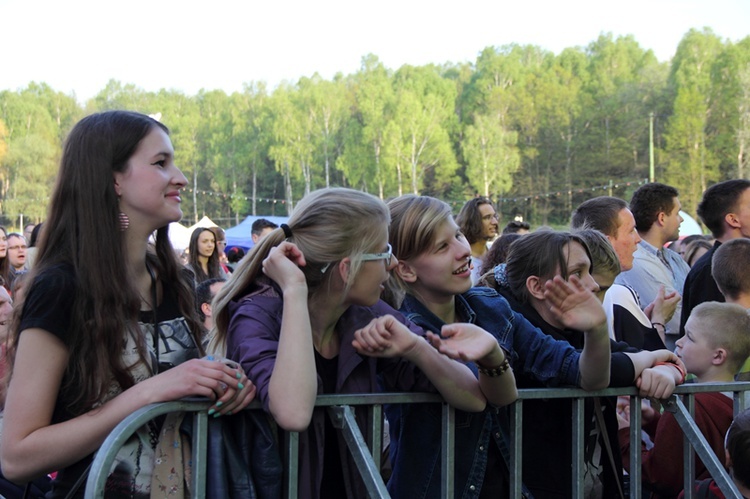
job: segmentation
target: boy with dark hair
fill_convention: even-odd
[[[638,234],[641,239],[634,255],[633,268],[619,275],[616,279],[616,283],[628,286],[638,294],[642,308],[656,300],[662,286],[666,293],[675,293],[682,295],[684,283],[690,268],[678,253],[665,248],[665,244],[678,239],[680,226],[683,220],[680,214],[681,204],[678,197],[678,191],[673,187],[659,183],[648,183],[638,188],[633,194],[629,206],[634,218]],[[665,340],[667,348],[672,349],[679,333],[680,319],[680,304],[677,303],[674,315],[665,324]]]

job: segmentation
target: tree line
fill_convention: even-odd
[[[685,33],[671,61],[661,62],[631,36],[602,35],[585,47],[567,48],[558,55],[529,44],[485,48],[473,63],[415,66],[405,65],[395,71],[385,67],[374,54],[364,56],[358,72],[326,80],[316,75],[269,89],[264,82],[247,83],[241,91],[229,95],[219,90],[203,90],[192,97],[171,89],[152,92],[113,80],[82,107],[73,96],[55,91],[44,83],[31,83],[24,89],[0,92],[0,212],[12,226],[21,214],[28,220],[42,221],[55,177],[63,140],[75,122],[87,114],[110,109],[128,109],[156,115],[170,128],[177,162],[190,181],[183,199],[186,220],[193,222],[205,214],[229,227],[249,215],[286,215],[302,196],[314,189],[336,185],[357,188],[384,198],[409,193],[429,194],[450,202],[457,211],[466,199],[476,195],[491,196],[506,220],[518,214],[534,224],[566,224],[572,208],[585,199],[607,193],[628,199],[633,190],[651,176],[679,188],[684,209],[692,215],[705,187],[717,181],[748,176],[750,147],[750,36],[733,44],[706,28]]]

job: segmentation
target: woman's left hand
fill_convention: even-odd
[[[235,362],[224,359],[216,360],[222,363],[224,372],[237,381],[233,384],[228,384],[222,383],[223,394],[217,394],[218,398],[209,410],[209,415],[216,417],[223,415],[230,415],[239,412],[250,404],[256,395],[256,387],[247,377],[242,367]]]

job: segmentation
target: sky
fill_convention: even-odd
[[[56,91],[72,94],[82,103],[99,93],[111,78],[152,92],[166,87],[192,96],[201,90],[241,91],[245,83],[264,81],[272,88],[282,81],[293,81],[317,73],[329,80],[337,73],[352,74],[359,70],[363,55],[374,53],[386,67],[395,70],[405,64],[414,65],[473,62],[484,48],[514,43],[535,45],[558,54],[566,47],[585,47],[603,33],[633,36],[643,48],[652,49],[660,61],[669,61],[687,30],[709,27],[722,39],[736,42],[750,35],[750,0],[632,0],[615,2],[604,0],[465,0],[459,1],[425,0],[291,0],[216,0],[201,3],[190,0],[0,0],[0,90],[19,90],[32,81],[47,83]]]

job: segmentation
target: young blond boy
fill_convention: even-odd
[[[685,335],[676,341],[676,353],[683,361],[689,373],[695,374],[695,383],[720,382],[732,382],[743,363],[750,355],[750,314],[743,306],[727,303],[705,302],[694,308],[685,326]],[[653,491],[656,497],[674,497],[683,489],[683,463],[682,450],[683,434],[672,413],[652,414],[644,428],[650,435],[654,445],[649,451],[642,447],[642,475],[645,488]],[[719,392],[708,392],[695,395],[695,421],[713,450],[724,464],[725,459],[724,438],[733,418],[733,404],[732,395]],[[629,429],[626,422],[620,426],[619,438],[624,464],[629,464]],[[696,455],[695,463],[696,479],[701,480],[709,477],[709,472]]]

